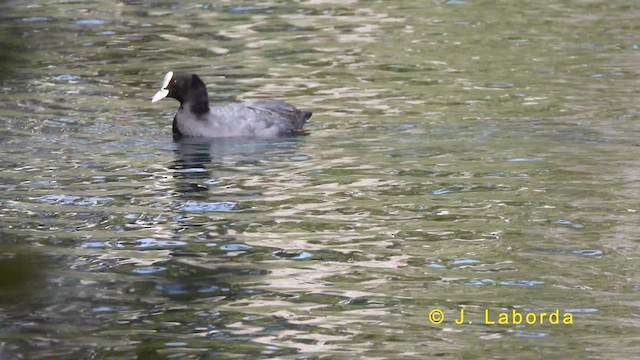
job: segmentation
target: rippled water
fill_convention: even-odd
[[[260,2],[74,2],[14,1],[2,3],[0,73],[0,188],[0,359],[240,358],[521,358],[628,359],[639,354],[638,199],[640,195],[638,99],[640,44],[636,31],[639,8],[637,1],[345,1],[313,0]],[[177,102],[149,103],[167,70],[198,72],[208,85],[213,102],[277,97],[314,112],[306,138],[172,142],[171,123]],[[573,313],[573,325],[484,323],[485,310],[496,320],[499,312],[550,312]],[[436,326],[428,320],[431,310],[442,309],[445,320]],[[471,324],[455,324],[462,308]]]

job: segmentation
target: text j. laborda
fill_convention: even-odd
[[[436,308],[430,311],[428,317],[430,323],[436,325],[443,323],[445,321],[445,317],[449,320],[453,320],[453,324],[460,325],[474,324],[495,325],[569,325],[573,325],[573,314],[569,312],[564,312],[557,309],[546,311],[535,312],[527,311],[519,311],[515,309],[508,311],[493,311],[485,308],[482,315],[475,313],[467,313],[464,309],[460,309],[459,312],[446,316],[442,310]]]

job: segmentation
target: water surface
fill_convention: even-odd
[[[0,297],[0,357],[40,359],[131,358],[415,358],[628,359],[639,353],[638,283],[638,98],[640,45],[636,36],[638,5],[635,1],[428,1],[313,1],[231,2],[10,2],[2,4],[0,75]],[[206,81],[213,103],[277,97],[314,112],[306,138],[172,142],[171,121],[178,104],[170,100],[149,103],[166,71],[195,71]],[[550,312],[573,313],[573,325],[529,324],[483,325],[484,312]],[[430,324],[428,314],[435,308],[445,312],[443,324]],[[453,320],[463,308],[474,324],[456,325]]]

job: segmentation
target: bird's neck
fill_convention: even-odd
[[[193,113],[197,115],[201,115],[205,114],[209,112],[209,103],[207,91],[203,89],[199,89],[199,90],[187,98],[183,106],[188,107]]]

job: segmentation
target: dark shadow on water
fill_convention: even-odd
[[[13,304],[23,304],[29,301],[36,292],[44,286],[44,270],[48,261],[46,257],[34,252],[15,252],[11,249],[3,248],[0,252],[0,305]]]
[[[7,79],[12,78],[16,69],[17,65],[22,65],[29,60],[28,53],[29,49],[22,34],[24,29],[16,25],[11,18],[12,13],[11,8],[7,1],[0,1],[0,21],[4,26],[0,26],[0,46],[2,46],[2,50],[0,53],[0,81]]]
[[[2,234],[6,229],[0,224],[0,265],[0,306],[7,304],[18,304],[23,303],[41,290],[44,274],[44,257],[32,251],[24,251],[16,244],[24,239],[15,239],[8,235]],[[11,7],[7,1],[0,1],[0,48],[0,84],[6,80],[16,76],[17,65],[22,65],[29,60],[28,54],[29,48],[22,35],[23,30],[10,21],[12,14]],[[4,141],[10,136],[8,132],[3,132],[0,141]],[[0,118],[0,125],[4,125],[6,119]],[[4,159],[3,161],[12,162],[12,159]],[[0,358],[4,358],[2,353],[0,350]]]

